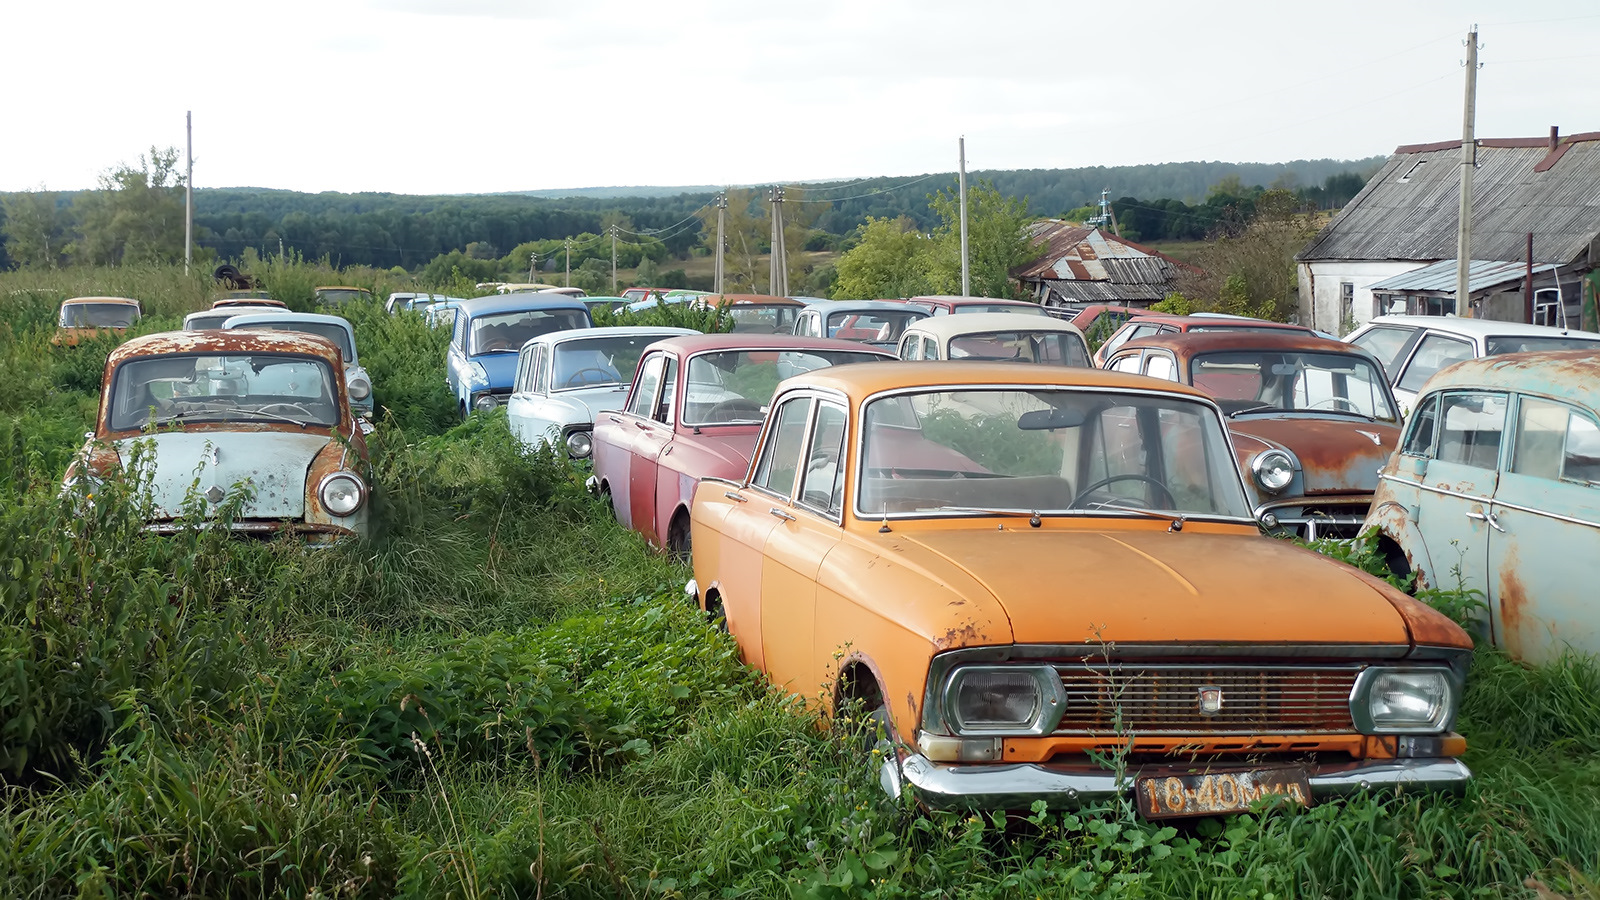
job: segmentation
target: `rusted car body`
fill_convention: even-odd
[[[701,480],[693,504],[694,579],[687,589],[736,637],[743,659],[788,691],[835,711],[852,702],[886,726],[880,782],[893,795],[909,785],[927,806],[1025,809],[1037,801],[1068,807],[1132,793],[1142,814],[1155,818],[1246,809],[1259,787],[1307,800],[1370,788],[1458,789],[1471,774],[1458,760],[1466,741],[1451,729],[1472,642],[1452,621],[1386,584],[1318,554],[1258,533],[1217,406],[1196,389],[1100,370],[972,362],[849,366],[812,372],[780,385],[746,475]],[[1104,761],[1122,759],[1126,778]]]
[[[198,503],[208,516],[226,503],[240,502],[231,526],[236,534],[262,536],[292,533],[319,544],[365,531],[369,496],[366,441],[348,402],[339,351],[327,341],[307,335],[232,331],[164,332],[132,339],[111,352],[106,365],[96,429],[68,471],[67,482],[121,478],[136,455],[136,442],[148,445],[148,485],[152,530],[169,533],[189,526],[182,517]],[[248,489],[243,499],[234,494],[241,486]]]
[[[1237,458],[1259,518],[1266,529],[1312,540],[1321,537],[1353,538],[1360,533],[1378,483],[1377,474],[1398,443],[1400,418],[1381,365],[1365,352],[1342,342],[1289,331],[1233,331],[1172,334],[1126,341],[1108,360],[1106,368],[1195,386],[1214,398],[1226,415]]]
[[[1012,313],[972,313],[957,316],[931,317],[908,324],[898,341],[897,354],[901,360],[963,360],[1010,361],[1028,364],[1089,367],[1088,346],[1081,331],[1075,325],[1050,317],[1020,317]]]
[[[1108,337],[1095,352],[1094,361],[1095,366],[1104,366],[1106,359],[1128,340],[1167,334],[1225,331],[1289,331],[1306,335],[1315,335],[1312,330],[1301,326],[1236,316],[1188,316],[1137,311],[1135,315]]]
[[[57,329],[51,342],[58,346],[75,346],[80,342],[107,334],[121,334],[138,321],[143,311],[138,300],[119,297],[78,297],[63,301],[59,312]]]
[[[351,406],[358,416],[371,417],[374,410],[373,387],[368,373],[360,363],[356,345],[354,328],[349,321],[339,316],[278,311],[248,313],[241,311],[239,315],[231,316],[222,323],[222,330],[270,331],[311,334],[327,340],[340,350]]]
[[[784,378],[819,367],[893,359],[887,352],[852,342],[782,335],[716,334],[670,338],[647,347],[622,408],[597,414],[593,433],[594,485],[611,504],[618,519],[658,545],[683,555],[691,551],[688,512],[696,483],[705,476],[736,477],[744,472],[774,388]]]
[[[1384,469],[1367,525],[1378,529],[1380,546],[1396,571],[1415,573],[1419,586],[1479,590],[1487,604],[1487,630],[1493,642],[1517,658],[1536,663],[1548,662],[1568,647],[1600,654],[1600,617],[1589,565],[1600,558],[1600,356],[1584,350],[1488,356],[1448,366],[1421,387],[1400,446]]]

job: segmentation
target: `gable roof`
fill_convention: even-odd
[[[1012,273],[1019,281],[1041,283],[1061,302],[1158,301],[1164,298],[1183,263],[1162,253],[1089,226],[1079,226],[1059,220],[1045,220],[1031,225],[1028,233],[1033,240],[1045,242],[1044,252],[1037,261]]]
[[[1480,140],[1472,193],[1472,258],[1486,260],[1516,260],[1525,258],[1527,233],[1534,233],[1534,262],[1570,264],[1586,253],[1600,234],[1600,131],[1559,138],[1553,149],[1548,138]],[[1460,141],[1400,146],[1372,179],[1296,258],[1302,261],[1335,260],[1437,261],[1456,257],[1460,180]]]

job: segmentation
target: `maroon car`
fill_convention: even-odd
[[[891,353],[850,341],[780,335],[736,333],[676,337],[651,344],[642,356],[624,410],[599,413],[593,435],[594,480],[600,493],[609,499],[619,520],[657,544],[684,555],[690,551],[689,508],[697,481],[708,476],[736,479],[744,476],[773,391],[783,379],[825,366],[895,359]]]
[[[1368,352],[1348,344],[1290,331],[1191,332],[1130,340],[1112,352],[1107,368],[1185,383],[1210,394],[1227,417],[1236,457],[1263,525],[1269,530],[1305,537],[1354,537],[1360,531],[1378,484],[1378,474],[1398,442],[1400,418],[1381,365]]]

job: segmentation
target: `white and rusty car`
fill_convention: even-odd
[[[225,330],[273,331],[309,334],[326,340],[339,349],[352,408],[360,417],[372,417],[374,405],[371,378],[359,361],[353,328],[349,321],[339,316],[278,311],[246,312],[229,318],[220,325]]]
[[[145,479],[151,529],[168,533],[188,527],[184,519],[201,509],[209,516],[228,506],[232,511],[231,527],[236,534],[267,537],[289,532],[319,544],[365,532],[370,494],[365,438],[349,403],[338,351],[325,340],[303,335],[238,331],[165,332],[131,339],[112,352],[105,367],[97,427],[66,474],[67,485],[126,477],[138,454],[134,444],[144,442]]]

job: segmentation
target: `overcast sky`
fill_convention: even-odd
[[[167,0],[7,0],[0,16],[8,36],[0,64],[6,86],[0,133],[0,190],[92,187],[99,172],[157,145],[183,147],[185,110],[195,113],[196,186],[258,186],[308,191],[479,192],[609,185],[745,184],[951,171],[959,134],[967,137],[969,168],[1073,167],[1192,160],[1264,161],[1387,154],[1398,144],[1453,139],[1460,135],[1466,28],[1481,24],[1478,136],[1529,136],[1600,129],[1600,3],[1590,0],[1299,3],[1285,0],[1258,3],[887,0],[556,2],[552,0],[277,0],[269,4]]]

